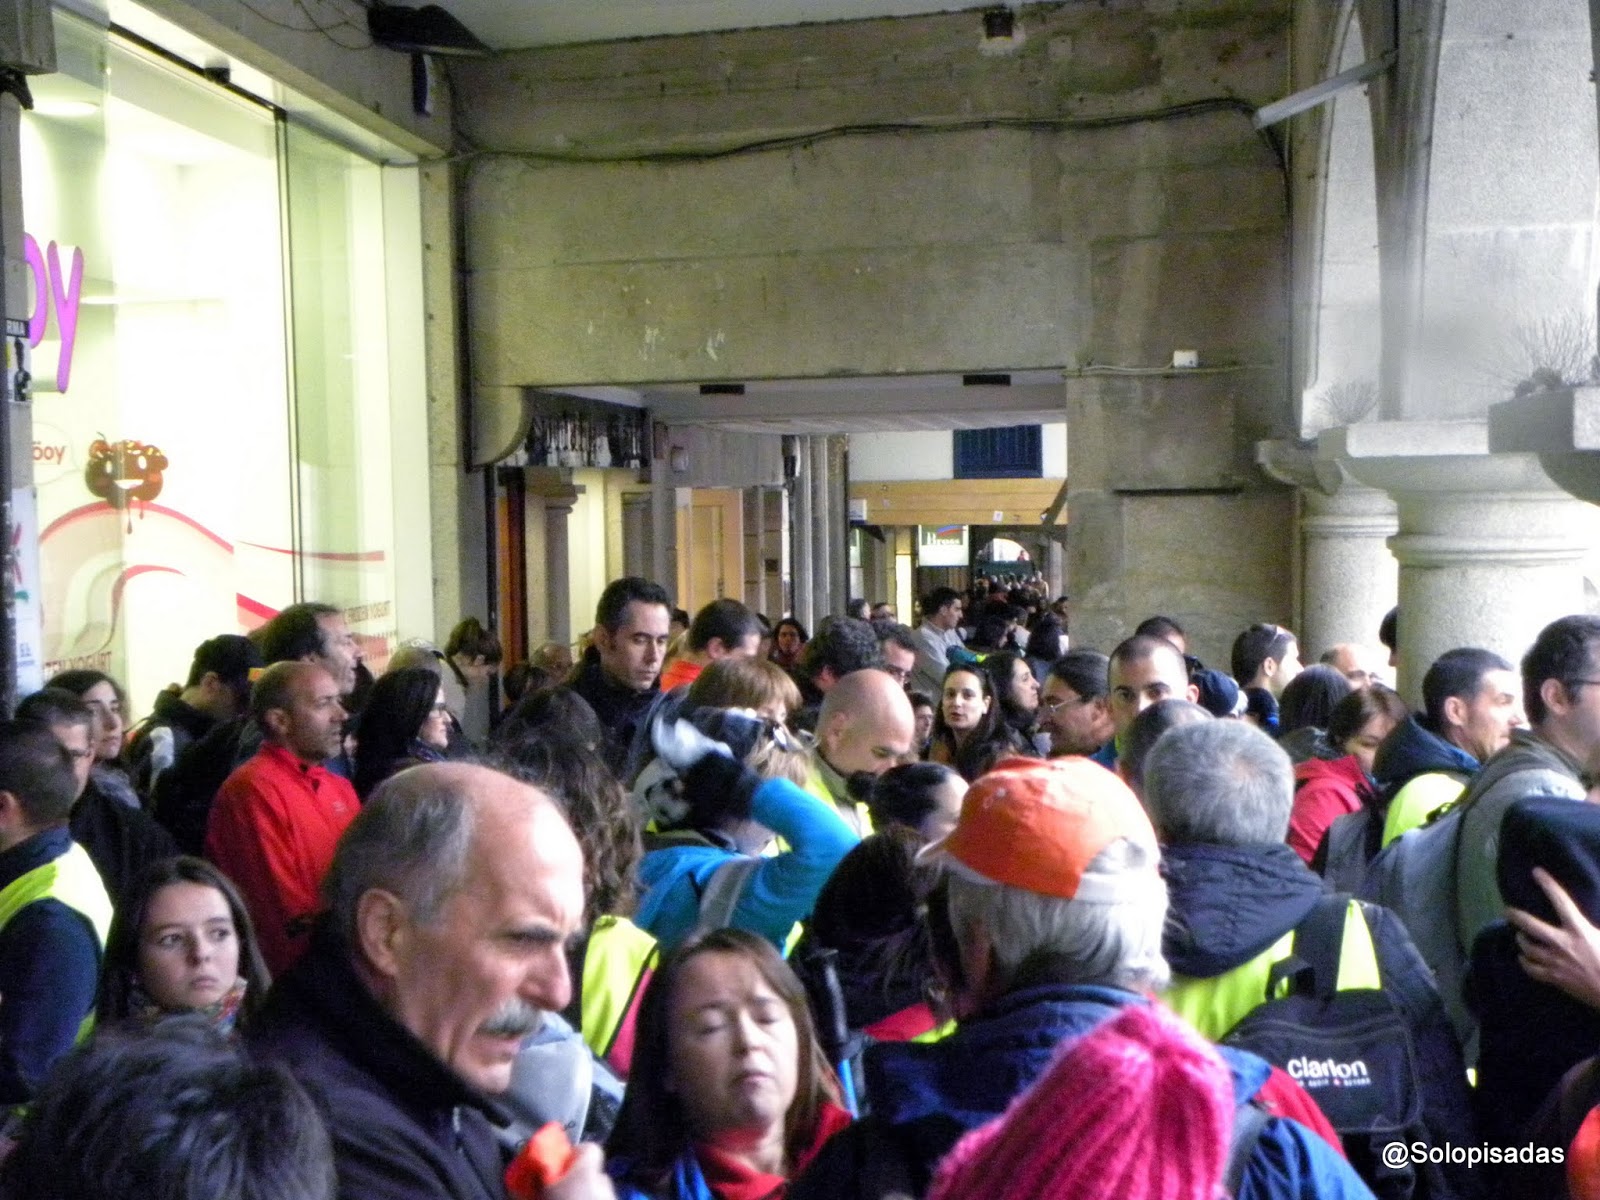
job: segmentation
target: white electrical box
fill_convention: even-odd
[[[1186,369],[1199,367],[1199,351],[1191,349],[1175,349],[1172,356],[1172,364],[1173,368]]]

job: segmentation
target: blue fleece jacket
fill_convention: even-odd
[[[818,894],[840,860],[857,843],[857,837],[832,806],[783,778],[766,781],[753,792],[750,817],[786,842],[787,851],[762,860],[741,891],[730,925],[763,935],[781,949],[795,923],[809,917]],[[658,848],[644,855],[640,868],[641,895],[633,922],[657,938],[664,950],[680,942],[693,930],[698,918],[701,895],[715,870],[738,855],[733,848],[706,841]]]

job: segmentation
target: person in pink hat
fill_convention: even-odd
[[[954,831],[923,853],[944,867],[943,900],[931,913],[957,1030],[942,1042],[883,1044],[868,1051],[866,1077],[872,1114],[831,1140],[787,1192],[788,1200],[886,1200],[891,1196],[925,1197],[940,1161],[964,1135],[995,1119],[1047,1071],[1059,1046],[1088,1034],[1133,1007],[1148,1006],[1170,975],[1160,947],[1167,906],[1155,834],[1140,802],[1120,779],[1086,759],[1006,760],[971,785]],[[1367,1188],[1330,1145],[1296,1121],[1270,1115],[1261,1121],[1236,1194],[1242,1200],[1371,1197]],[[1220,1048],[1230,1087],[1228,1125],[1256,1099],[1270,1077],[1269,1064],[1254,1055]],[[1130,1170],[1159,1177],[1168,1153],[1155,1138]],[[1138,1101],[1115,1088],[1091,1102],[1125,1114]],[[1057,1143],[1087,1116],[1062,1110],[1050,1135]],[[1007,1179],[993,1177],[972,1195],[1012,1198]],[[1100,1195],[1070,1190],[1015,1192],[1017,1198]],[[1169,1197],[1167,1192],[1112,1191],[1106,1195]]]
[[[1215,1200],[1223,1186],[1231,1196],[1239,1167],[1230,1151],[1235,1120],[1234,1086],[1227,1064],[1196,1032],[1158,1005],[1131,1004],[1083,1037],[1063,1044],[1049,1070],[1000,1117],[965,1135],[940,1163],[928,1200],[959,1200],[983,1194],[996,1200]],[[1243,1133],[1236,1154],[1240,1161],[1254,1149]]]

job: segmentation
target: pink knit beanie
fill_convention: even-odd
[[[1085,1036],[1064,1044],[1048,1071],[1001,1116],[964,1136],[941,1162],[927,1198],[933,1200],[1215,1200],[1225,1171],[1235,1105],[1230,1071],[1213,1048],[1177,1018],[1156,1004],[1133,1004]]]

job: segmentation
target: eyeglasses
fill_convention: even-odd
[[[1089,703],[1094,697],[1078,696],[1051,702],[1041,700],[1040,707],[1047,713],[1053,715],[1062,709],[1071,706]]]

